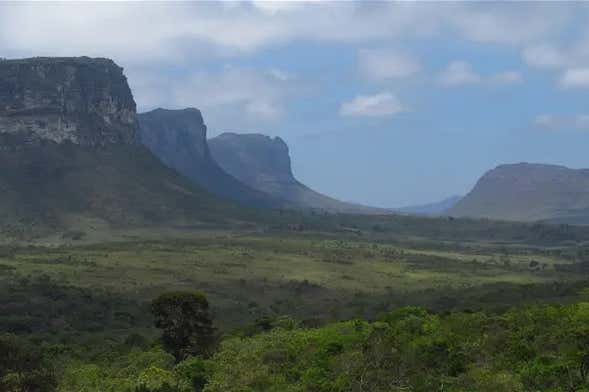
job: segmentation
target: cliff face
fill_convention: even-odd
[[[238,216],[239,212],[234,205],[221,201],[165,165],[145,147],[135,142],[137,125],[135,104],[122,69],[110,60],[83,58],[35,58],[22,60],[0,60],[0,180],[0,234],[8,236],[76,228],[85,231],[100,227],[137,226],[168,223],[189,224],[211,219],[217,221],[226,217]]]
[[[139,140],[163,162],[168,166],[175,169],[198,185],[216,195],[224,198],[259,207],[280,207],[287,206],[282,201],[249,187],[225,172],[212,158],[206,138],[207,129],[200,111],[194,108],[177,110],[157,109],[138,115],[139,127]]]
[[[391,212],[389,211],[340,201],[314,191],[298,181],[293,175],[291,167],[291,161],[287,144],[280,137],[273,138],[259,134],[245,134],[225,133],[209,140],[209,145],[213,157],[226,172],[253,188],[279,199],[285,200],[300,208],[311,208],[333,212],[381,214]]]
[[[486,173],[479,180],[471,192],[456,204],[448,213],[457,216],[482,217],[495,219],[528,221],[543,220],[571,223],[589,223],[589,169],[576,170],[553,165],[521,163],[500,166]]]
[[[160,108],[146,113],[138,114],[139,127],[138,140],[147,147],[168,166],[174,168],[183,174],[200,182],[205,180],[206,175],[215,165],[211,159],[206,139],[206,133],[207,129],[200,111],[194,108],[190,108],[179,110],[169,110]]]
[[[136,106],[122,69],[109,59],[81,58],[35,58],[19,60],[0,60],[0,133],[10,134],[31,143],[47,140],[59,143],[67,141],[84,146],[103,146],[109,144],[129,144],[134,142],[136,129]]]
[[[289,188],[300,185],[292,173],[288,146],[280,137],[272,138],[268,136],[259,134],[246,134],[224,133],[214,138],[210,139],[209,144],[214,158],[226,172],[254,188],[280,198],[289,198],[291,194]]]

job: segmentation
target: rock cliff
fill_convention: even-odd
[[[0,236],[27,236],[38,231],[53,233],[74,228],[86,232],[102,227],[140,226],[158,224],[194,224],[210,220],[220,222],[226,217],[238,217],[242,208],[218,199],[165,165],[145,147],[136,142],[137,119],[134,99],[121,68],[109,59],[73,58],[34,58],[21,60],[0,60],[0,184]]]
[[[103,146],[109,144],[130,144],[135,141],[136,125],[136,106],[122,69],[109,59],[80,57],[76,58],[44,58],[40,57],[20,60],[0,60],[0,132],[14,135],[30,143],[49,141],[60,143],[68,141],[83,146]]]
[[[226,172],[251,187],[268,194],[278,199],[286,200],[296,207],[317,209],[332,212],[377,214],[390,213],[388,210],[363,206],[357,204],[344,202],[327,196],[313,190],[298,181],[293,175],[288,145],[279,137],[273,138],[259,134],[246,134],[224,133],[208,141],[213,157]]]
[[[200,111],[194,108],[177,110],[157,109],[138,115],[140,127],[138,139],[168,166],[175,169],[198,185],[216,195],[224,198],[259,207],[285,207],[286,203],[254,189],[239,181],[224,171],[211,156],[206,136],[207,129]]]

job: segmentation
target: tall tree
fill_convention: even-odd
[[[178,361],[190,356],[200,355],[205,356],[209,354],[215,342],[215,331],[209,311],[209,303],[203,293],[190,291],[176,291],[162,294],[152,302],[152,312],[155,318],[155,327],[162,329],[162,341],[166,350],[173,354]]]

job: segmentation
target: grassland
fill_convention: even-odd
[[[548,301],[561,302],[578,298],[585,285],[585,242],[553,241],[541,246],[535,241],[491,241],[484,239],[465,241],[443,240],[439,238],[385,235],[381,232],[343,231],[336,232],[265,230],[265,232],[227,231],[185,231],[157,239],[135,232],[114,242],[55,246],[4,246],[0,252],[0,282],[5,306],[26,297],[30,306],[8,307],[10,315],[0,318],[4,330],[32,324],[30,314],[40,314],[38,331],[47,332],[57,329],[80,333],[80,327],[72,327],[70,320],[79,316],[95,320],[90,330],[117,329],[124,333],[151,325],[145,305],[158,294],[175,289],[196,289],[204,291],[212,304],[217,325],[224,331],[245,325],[263,316],[289,315],[314,324],[329,320],[362,317],[370,318],[381,312],[410,304],[421,305],[436,311],[463,309],[503,309],[519,302]],[[81,294],[91,297],[87,302],[67,298]],[[88,303],[105,305],[88,314]]]

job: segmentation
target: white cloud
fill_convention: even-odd
[[[454,61],[448,65],[446,69],[441,72],[438,77],[439,83],[445,86],[455,86],[467,84],[479,83],[481,80],[481,76],[473,71],[472,67],[469,63],[462,61]]]
[[[344,116],[368,116],[372,117],[391,116],[407,110],[407,108],[402,105],[397,97],[391,93],[386,92],[370,95],[360,95],[356,97],[351,101],[342,103],[340,110],[340,114]]]
[[[565,71],[560,80],[560,85],[565,88],[570,88],[581,87],[585,88],[589,87],[589,68],[578,68],[576,69],[570,69]]]
[[[377,81],[398,78],[404,78],[412,75],[420,71],[421,67],[420,63],[414,58],[407,54],[392,50],[372,49],[367,50],[360,50],[358,53],[358,64],[361,75],[367,79]]]
[[[546,114],[542,114],[535,117],[534,121],[534,125],[538,127],[552,131],[556,131],[561,132],[573,130],[582,131],[589,131],[589,114],[566,115]]]
[[[522,55],[525,62],[529,65],[541,68],[559,68],[565,65],[567,61],[566,56],[558,49],[550,45],[543,44],[541,45],[531,46],[524,49]]]
[[[294,76],[285,71],[275,68],[273,68],[269,70],[270,75],[271,75],[277,79],[283,81],[291,80]]]
[[[197,107],[205,113],[208,122],[217,127],[226,127],[253,126],[279,120],[285,115],[285,101],[300,91],[301,87],[294,77],[284,79],[282,71],[275,69],[269,71],[238,67],[226,67],[219,71],[191,71],[185,74],[178,75],[172,80],[155,76],[152,72],[145,72],[130,70],[129,80],[135,94],[139,110],[143,111],[158,107],[174,108]]]
[[[589,29],[585,29],[587,30],[575,41],[558,44],[553,43],[549,44],[546,43],[528,47],[523,50],[522,55],[525,62],[530,66],[542,69],[551,69],[561,71],[558,81],[559,85],[564,88],[583,87],[589,87]]]
[[[577,115],[575,119],[575,124],[578,129],[587,130],[589,130],[589,115],[587,114],[580,114],[582,115]]]
[[[568,18],[574,7],[566,5],[504,3],[500,4],[372,2],[310,2],[256,1],[252,3],[244,2],[150,2],[146,3],[108,2],[53,3],[7,2],[0,3],[0,48],[4,53],[56,55],[88,54],[120,58],[126,63],[148,59],[175,60],[189,55],[195,46],[203,46],[205,56],[217,53],[233,55],[295,40],[333,41],[338,42],[367,42],[373,40],[387,40],[403,37],[423,37],[445,31],[453,31],[466,40],[507,44],[536,42],[567,26]]]
[[[504,84],[519,83],[523,81],[523,78],[520,72],[514,71],[504,71],[506,72],[501,72],[490,76],[489,79],[490,82],[496,84]]]
[[[462,36],[472,41],[481,42],[520,45],[537,41],[563,29],[574,14],[575,7],[571,5],[552,3],[525,3],[489,2],[485,4],[474,2],[470,4],[464,3],[457,6],[449,17],[453,20],[451,25],[460,31]]]
[[[297,41],[311,41],[321,43],[350,43],[369,46],[406,39],[422,39],[447,34],[453,39],[479,42],[527,46],[549,41],[555,34],[569,27],[572,14],[581,6],[565,4],[479,3],[372,2],[354,1],[330,2],[282,2],[255,1],[251,2],[56,2],[0,2],[0,55],[8,57],[47,56],[91,56],[110,57],[126,68],[135,96],[141,107],[168,106],[183,104],[241,108],[249,117],[276,118],[284,115],[288,93],[279,92],[276,87],[282,78],[271,70],[230,83],[220,75],[228,71],[207,73],[220,87],[201,79],[196,81],[183,75],[167,75],[162,72],[162,66],[199,69],[212,63]],[[420,69],[419,62],[405,53],[383,52],[363,53],[369,57],[360,66],[365,75],[378,80],[410,76]],[[447,85],[478,82],[482,77],[470,69],[461,69],[459,64],[445,79]],[[572,49],[577,59],[584,54],[581,43]],[[207,87],[201,93],[210,93],[210,101],[195,88]],[[284,74],[282,82],[291,82],[289,74]],[[228,91],[218,92],[221,87]]]
[[[439,84],[448,87],[453,87],[462,85],[484,83],[495,85],[505,85],[523,82],[523,76],[517,71],[509,70],[487,75],[482,75],[475,71],[469,63],[464,61],[453,61],[447,65],[445,69],[438,74],[437,80]]]
[[[555,116],[551,114],[542,114],[537,116],[536,116],[534,120],[534,124],[541,127],[551,129],[553,129],[561,125],[560,119],[559,119]]]

